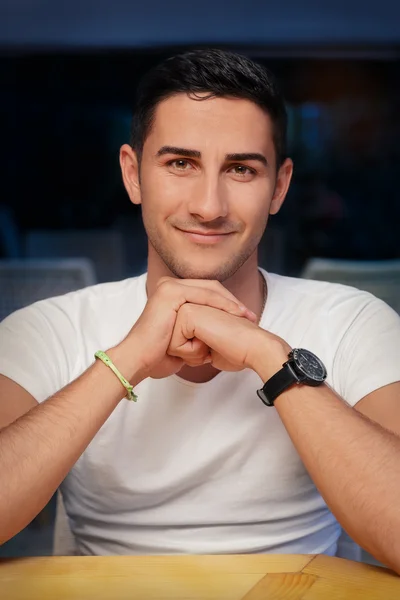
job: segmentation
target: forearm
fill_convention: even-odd
[[[118,404],[125,394],[125,390],[114,374],[102,362],[97,362],[77,380],[0,431],[0,543],[3,543],[17,533],[32,520],[45,505],[94,436]],[[109,351],[110,355],[121,371],[127,368],[128,358],[118,347]],[[129,374],[133,384],[138,383],[133,377],[134,368]]]
[[[282,394],[275,402],[275,406],[293,442],[312,478],[334,515],[353,539],[378,559],[400,573],[400,438],[368,419],[349,406],[325,384],[320,387],[294,386]]]

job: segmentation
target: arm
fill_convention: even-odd
[[[42,403],[38,405],[32,396],[5,376],[0,379],[0,544],[17,533],[42,509],[105,421],[125,395],[125,390],[110,369],[100,362],[96,362],[76,380]],[[243,316],[251,316],[246,309],[240,308],[236,299],[216,282],[209,282],[193,284],[167,281],[162,283],[149,301],[142,315],[122,343],[108,351],[109,356],[132,385],[136,385],[147,376],[163,377],[178,371],[183,363],[182,359],[169,357],[166,353],[179,308],[184,302],[196,302],[210,305]],[[193,354],[199,356],[208,352],[201,341],[193,344]]]
[[[378,389],[364,402],[375,407],[375,415],[384,413],[389,402],[392,407],[392,432],[352,408],[327,385],[314,388],[300,385],[291,387],[277,398],[275,406],[301,458],[330,509],[354,540],[378,559],[400,573],[400,383]],[[188,348],[187,343],[194,335],[208,345],[213,366],[225,370],[239,370],[246,367],[254,370],[264,382],[277,372],[286,360],[290,348],[284,340],[261,329],[252,323],[201,306],[184,306],[180,311],[169,351],[174,355],[184,357]]]
[[[355,541],[379,560],[400,573],[400,436],[388,430],[349,406],[326,385],[316,388],[301,386],[293,386],[278,397],[275,406],[292,440],[310,475],[332,512],[344,528]],[[384,406],[387,398],[393,394],[397,394],[397,420],[391,424],[400,434],[400,383],[379,389],[372,394],[375,403]],[[271,375],[262,368],[257,367],[257,372],[264,381]]]
[[[47,503],[57,488],[98,430],[115,408],[124,395],[124,389],[110,370],[100,363],[95,363],[85,374],[40,405],[30,396],[33,406],[26,413],[2,428],[0,432],[0,479],[2,483],[0,495],[0,545],[17,533],[33,519]],[[21,391],[15,383],[2,376],[0,383],[0,396],[2,405],[9,407],[15,403],[21,407],[21,397],[27,398],[26,393]],[[110,356],[126,373],[128,366],[123,348],[116,348],[110,351]],[[130,358],[129,372],[135,371],[135,361]],[[132,377],[132,383],[137,384],[138,380]]]

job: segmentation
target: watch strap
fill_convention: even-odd
[[[299,383],[300,379],[299,378],[291,366],[290,362],[286,362],[280,370],[268,380],[260,390],[256,391],[261,400],[268,406],[273,406],[276,398],[284,391],[294,383]]]

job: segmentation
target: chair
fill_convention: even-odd
[[[30,258],[77,258],[84,257],[90,259],[94,264],[97,280],[103,282],[120,280],[126,277],[126,260],[123,239],[119,232],[111,229],[91,229],[86,230],[32,230],[27,233],[25,243],[26,256]]]
[[[96,280],[93,266],[88,259],[52,260],[4,259],[0,261],[0,320],[16,310],[40,300],[72,291],[94,284]]]
[[[379,261],[354,261],[311,258],[303,270],[301,277],[307,279],[319,280],[343,284],[355,287],[369,292],[373,294],[384,301],[400,314],[400,259],[396,259]]]
[[[60,490],[58,490],[56,500],[56,509],[53,539],[53,555],[60,556],[68,556],[77,554],[75,538],[70,528],[66,511]]]
[[[346,532],[346,531],[342,529],[342,532],[338,540],[336,555],[337,557],[355,561],[360,562],[362,561],[362,550],[360,546],[354,542]]]
[[[36,260],[22,259],[0,260],[0,320],[16,310],[39,300],[77,290],[96,283],[94,269],[90,260],[81,258],[80,259],[58,260]],[[57,492],[57,500],[54,539],[54,553],[59,554],[74,554],[74,539],[69,526],[60,492]],[[46,507],[42,512],[46,512]]]

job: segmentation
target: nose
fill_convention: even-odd
[[[197,220],[207,222],[226,217],[228,213],[227,191],[217,174],[208,174],[204,173],[197,182],[196,188],[192,192],[188,207],[190,214],[196,217]]]

